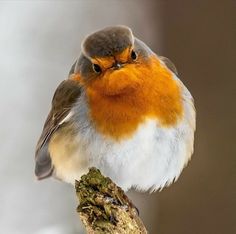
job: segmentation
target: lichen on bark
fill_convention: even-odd
[[[90,168],[89,172],[85,175],[82,176],[80,181],[75,182],[76,193],[80,203],[77,209],[78,212],[82,221],[85,226],[87,233],[92,234],[110,233],[113,234],[144,234],[148,233],[139,216],[136,207],[132,203],[130,199],[126,196],[123,190],[119,187],[108,177],[104,177],[98,169],[94,168]]]

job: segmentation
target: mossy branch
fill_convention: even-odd
[[[81,180],[75,182],[76,193],[80,203],[77,210],[83,223],[84,224],[88,234],[104,234],[108,233],[115,234],[146,234],[147,230],[139,217],[136,208],[125,194],[124,191],[113,183],[111,179],[102,175],[99,170],[95,168],[91,168],[87,174],[81,177]]]

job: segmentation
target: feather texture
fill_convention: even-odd
[[[64,122],[66,119],[68,122],[68,115],[74,104],[79,96],[81,92],[78,82],[71,80],[64,80],[58,87],[56,90],[52,100],[52,107],[44,125],[43,130],[36,147],[36,151],[35,158],[36,162],[35,169],[35,173],[38,179],[42,179],[47,177],[51,175],[53,170],[53,166],[51,162],[51,158],[48,149],[48,144],[53,134]]]

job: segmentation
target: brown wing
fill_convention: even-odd
[[[52,106],[49,114],[44,125],[43,130],[36,147],[35,162],[35,174],[39,180],[48,177],[52,174],[53,170],[53,166],[51,160],[48,150],[48,144],[53,133],[60,127],[60,123],[69,113],[72,107],[75,103],[81,93],[81,89],[79,85],[76,81],[70,80],[69,79],[64,81],[60,84],[56,90],[52,100]]]
[[[178,73],[177,69],[171,60],[163,56],[158,56],[161,61],[164,62],[168,69],[169,69],[177,75],[178,75]]]

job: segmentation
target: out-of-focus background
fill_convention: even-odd
[[[80,52],[80,43],[84,36],[93,31],[109,25],[124,24],[131,27],[135,35],[144,41],[157,53],[168,57],[176,64],[181,78],[194,95],[197,111],[197,127],[194,157],[179,179],[174,185],[161,191],[150,195],[131,192],[129,194],[137,206],[150,234],[209,234],[236,233],[236,152],[235,148],[236,96],[236,23],[236,2],[232,0],[227,1],[207,0],[194,1],[182,0],[177,1],[161,0],[81,0],[79,1],[0,1],[0,146],[0,233],[9,234],[67,234],[84,233],[75,211],[77,202],[72,186],[50,179],[38,183],[34,178],[34,148],[49,108],[52,95],[58,83],[66,77],[71,65]]]

